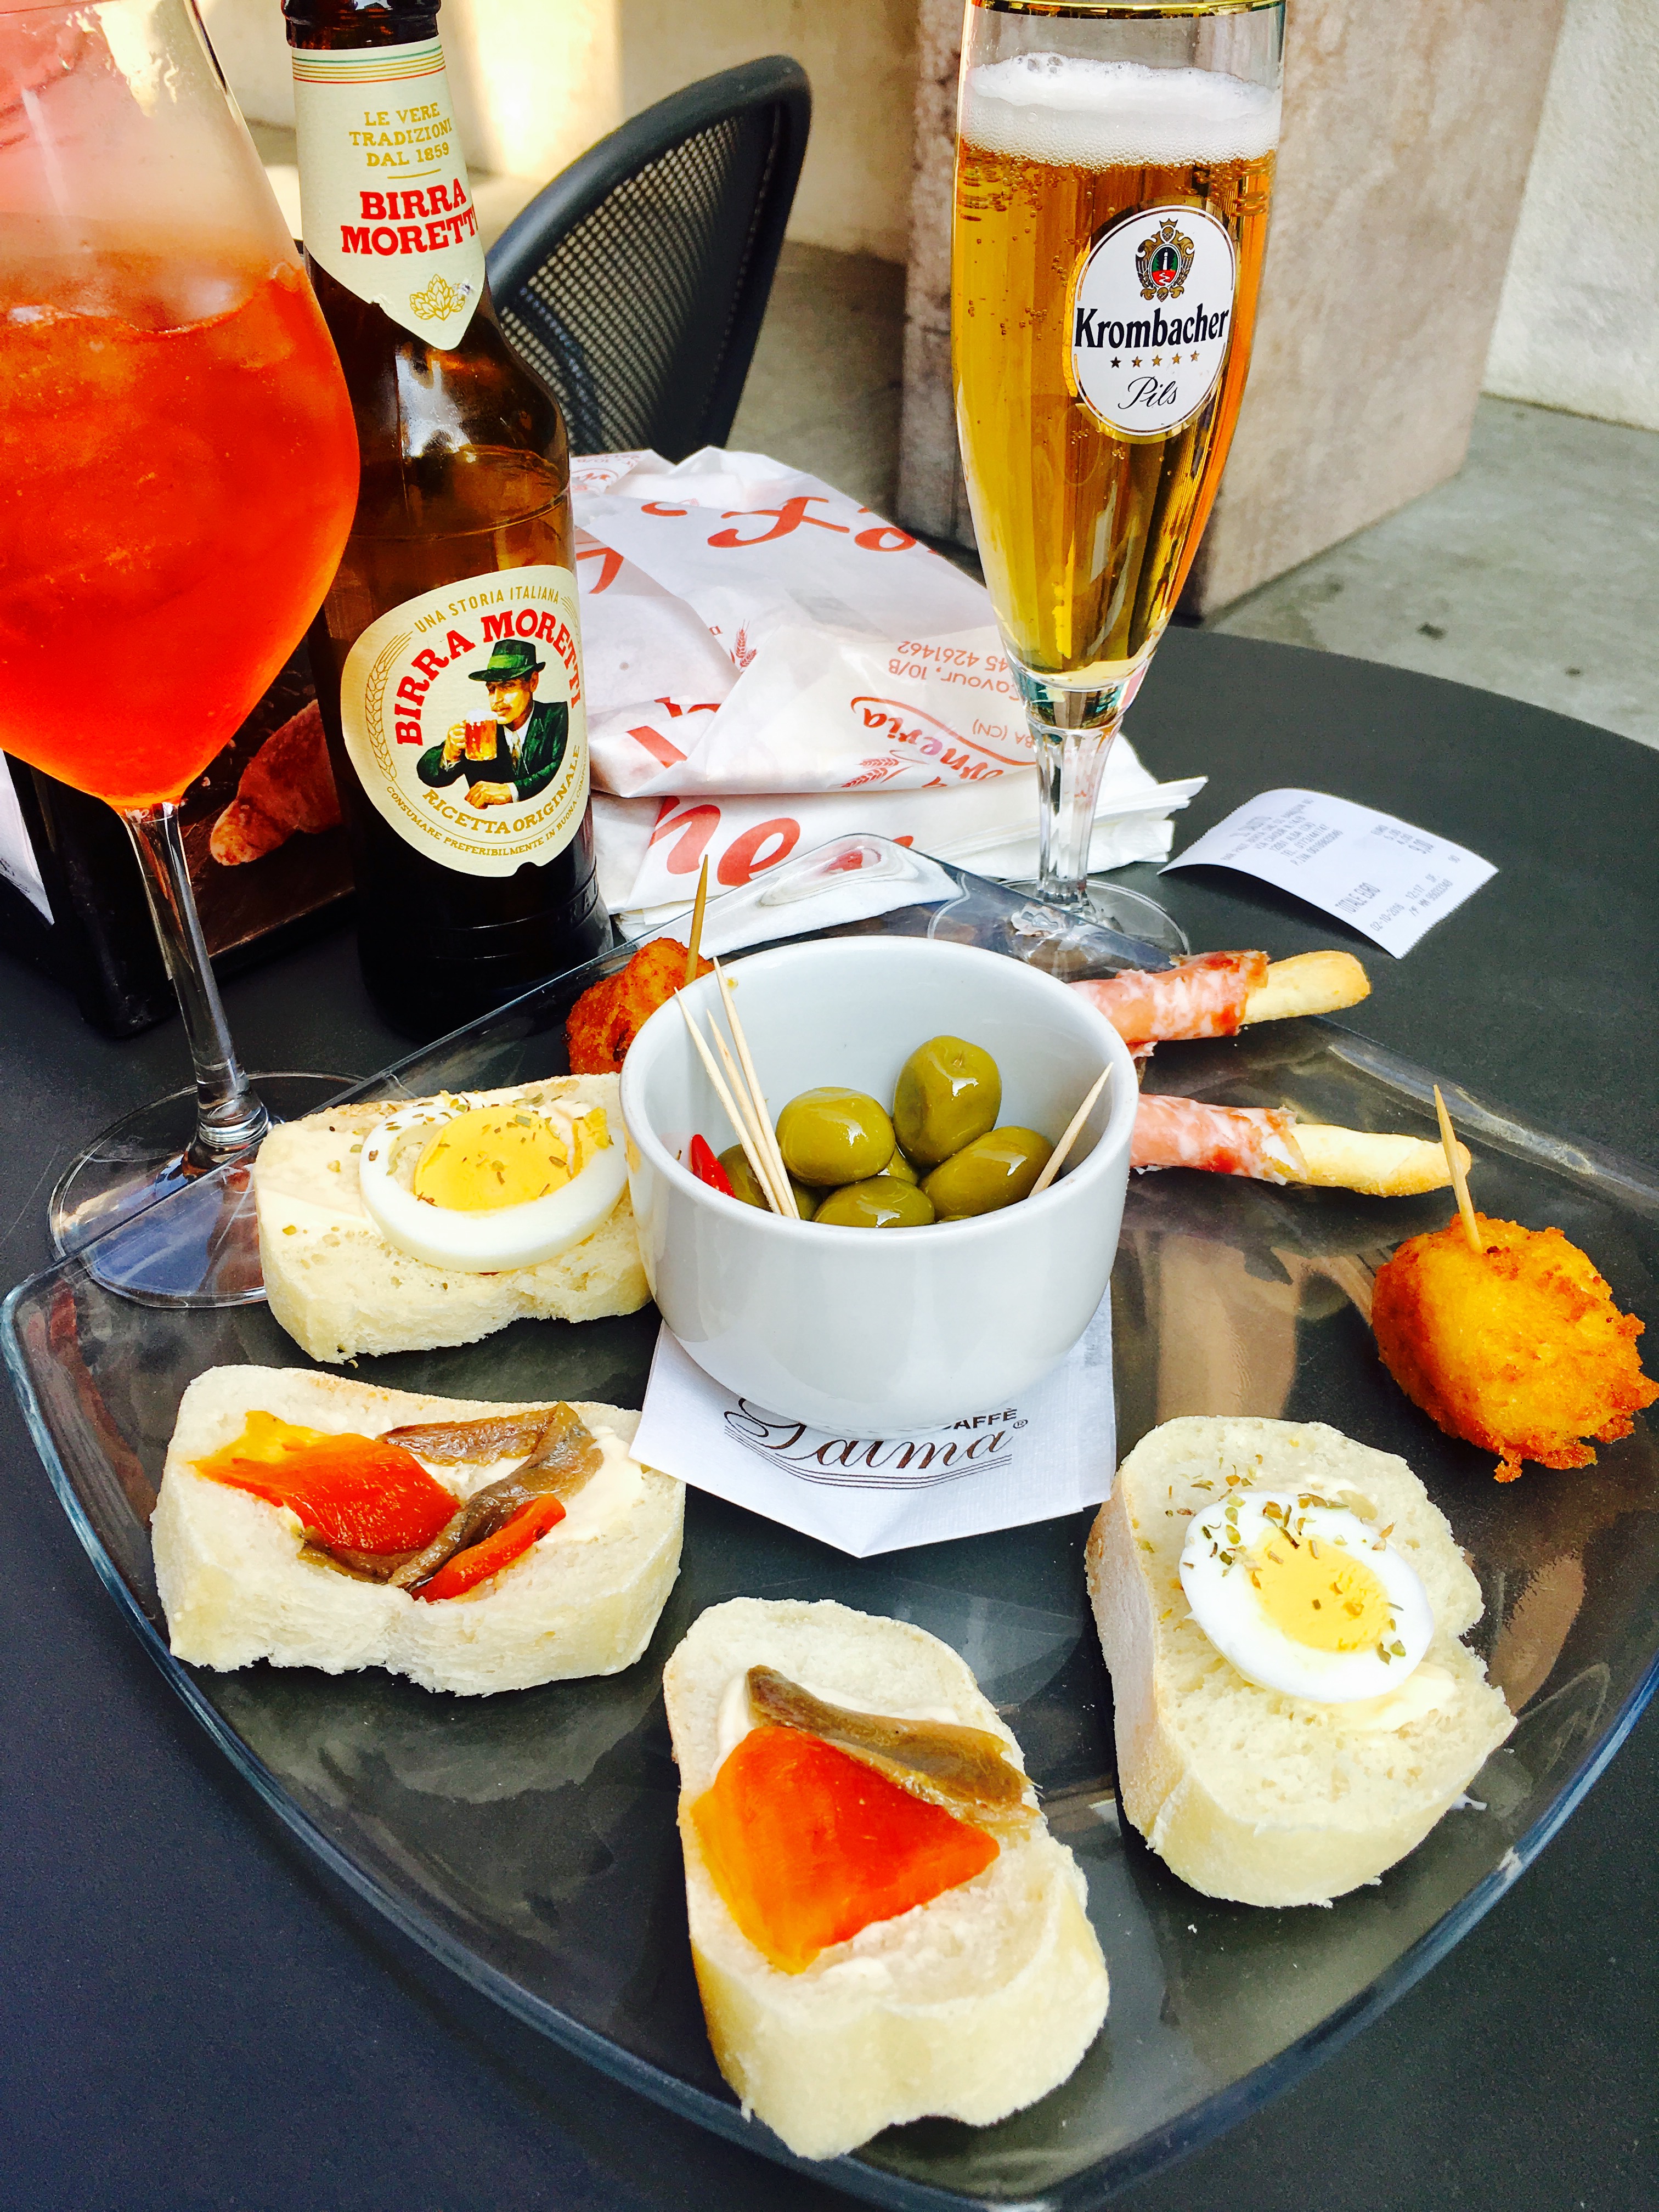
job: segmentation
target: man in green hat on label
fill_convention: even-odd
[[[566,703],[536,702],[534,696],[544,665],[529,640],[513,638],[496,641],[485,669],[469,671],[471,679],[485,684],[493,729],[488,723],[456,723],[442,742],[421,754],[416,773],[428,786],[444,787],[465,775],[468,781],[467,802],[478,809],[515,804],[533,799],[554,781],[562,765],[568,740],[569,711]]]

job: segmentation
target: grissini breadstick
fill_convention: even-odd
[[[1081,981],[1072,987],[1087,996],[1130,1045],[1234,1035],[1243,1024],[1331,1012],[1356,1004],[1369,994],[1370,983],[1359,962],[1346,952],[1328,950],[1273,963],[1261,951],[1213,952],[1193,957],[1160,972],[1127,971],[1113,977]]]
[[[1270,963],[1263,982],[1251,989],[1244,1005],[1241,1022],[1245,1025],[1305,1015],[1333,1012],[1357,1004],[1370,994],[1370,987],[1364,967],[1352,954],[1336,950],[1322,950]]]
[[[1347,1130],[1299,1121],[1289,1109],[1233,1109],[1187,1097],[1141,1093],[1132,1143],[1131,1164],[1139,1170],[1182,1166],[1285,1184],[1346,1188],[1373,1196],[1407,1196],[1447,1187],[1451,1180],[1445,1155],[1438,1143],[1407,1136]],[[1470,1157],[1460,1145],[1460,1154],[1466,1169]]]

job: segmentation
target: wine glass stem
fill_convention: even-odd
[[[1039,788],[1039,890],[1049,903],[1076,907],[1086,906],[1091,838],[1103,769],[1117,726],[1117,717],[1088,726],[1064,729],[1033,715],[1030,719]]]
[[[172,802],[123,811],[135,847],[155,923],[185,1024],[194,1066],[198,1100],[198,1132],[185,1157],[189,1165],[204,1171],[257,1146],[270,1125],[266,1109],[248,1085],[233,1045],[209,956],[189,874],[178,809]]]

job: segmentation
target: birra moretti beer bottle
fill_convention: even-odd
[[[399,0],[283,0],[294,70],[304,240],[312,277],[345,371],[361,440],[362,488],[351,537],[310,641],[321,708],[352,839],[363,974],[381,1012],[411,1036],[436,1036],[603,949],[610,933],[595,875],[566,433],[554,396],[507,345],[492,307],[437,33],[437,7]]]

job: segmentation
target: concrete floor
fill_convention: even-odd
[[[1480,400],[1468,457],[1460,475],[1388,518],[1221,611],[1206,626],[1235,634],[1294,643],[1433,673],[1534,702],[1659,747],[1659,434],[1486,397]]]
[[[1480,403],[1467,465],[1450,483],[1211,617],[1209,627],[1418,669],[1534,702],[1659,746],[1659,434],[1487,398]],[[903,271],[870,258],[787,246],[731,443],[809,469],[877,507],[890,507],[896,483],[902,349]]]
[[[905,273],[896,264],[786,243],[742,401],[728,442],[733,449],[761,452],[814,474],[879,511],[890,512],[896,490],[902,362]]]

